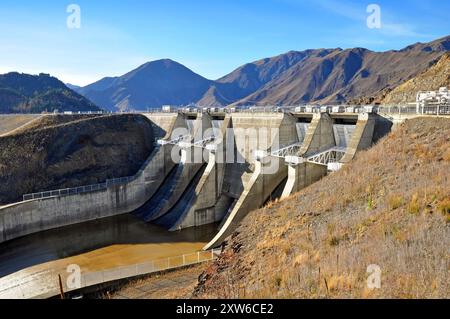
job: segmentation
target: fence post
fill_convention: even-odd
[[[183,254],[182,257],[183,263],[183,267],[185,264],[185,254]]]
[[[200,260],[200,251],[198,251],[197,254],[197,261],[199,264]]]

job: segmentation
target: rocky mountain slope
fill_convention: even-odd
[[[265,208],[254,211],[247,215],[235,233],[229,238],[225,249],[217,261],[201,275],[194,296],[198,298],[410,298],[450,298],[448,273],[450,264],[448,249],[450,242],[450,118],[418,118],[406,122],[368,151],[361,152],[351,164],[282,201],[268,204]],[[366,285],[369,275],[375,268],[381,271],[381,289],[371,289]]]
[[[450,53],[446,53],[441,57],[437,63],[427,70],[397,87],[386,95],[383,99],[381,103],[389,104],[415,102],[417,92],[421,90],[435,90],[441,87],[450,87]]]
[[[274,57],[264,59],[243,65],[229,74],[215,81],[214,86],[214,96],[211,96],[208,91],[198,103],[198,104],[207,106],[226,105],[247,97],[260,89],[270,82],[280,77],[286,71],[300,62],[307,59],[324,56],[335,50],[318,49],[320,50],[310,50],[298,52],[293,51]]]
[[[164,104],[177,105],[185,105],[200,100],[204,93],[208,90],[211,82],[178,63],[171,60],[166,59],[147,63],[132,71],[120,77],[112,77],[104,78],[99,81],[78,90],[82,94],[106,109],[115,111],[135,109],[144,110],[149,107],[159,107]]]
[[[47,74],[31,75],[14,72],[0,75],[0,113],[35,113],[59,111],[99,111],[100,109],[86,98],[70,89],[57,79]]]
[[[145,109],[149,107],[159,107],[164,104],[181,105],[195,103],[201,106],[252,105],[292,105],[312,102],[317,103],[335,103],[354,102],[371,103],[411,79],[421,74],[437,63],[443,54],[450,50],[450,36],[427,43],[417,43],[397,51],[375,52],[362,48],[344,49],[322,49],[288,52],[275,57],[267,58],[243,65],[229,74],[215,81],[208,80],[196,74],[180,64],[170,60],[161,60],[150,62],[123,76],[105,78],[86,87],[76,90],[97,104],[110,110]]]
[[[109,178],[129,176],[135,173],[150,154],[153,148],[153,130],[150,121],[141,115],[74,116],[54,115],[41,117],[30,125],[13,134],[0,137],[0,205],[21,200],[23,194],[56,189],[88,185],[103,182]]]
[[[311,102],[320,103],[343,103],[356,98],[377,95],[380,91],[393,89],[409,79],[423,72],[433,65],[446,51],[450,50],[450,36],[425,44],[418,43],[398,51],[375,52],[361,48],[342,50],[338,49],[321,56],[309,56],[291,67],[274,79],[249,96],[236,102],[236,105],[254,104],[271,105],[288,105]]]

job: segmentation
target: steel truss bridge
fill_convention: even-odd
[[[185,135],[177,137],[171,140],[158,140],[158,145],[177,145],[182,148],[198,147],[207,149],[209,144],[215,141],[217,137],[213,136],[213,135],[201,140],[193,142],[192,141],[193,138],[192,135]]]
[[[307,161],[315,164],[327,166],[330,163],[338,163],[346,153],[346,148],[344,147],[334,147],[315,154],[308,157],[307,156]]]
[[[330,148],[308,156],[300,156],[298,155],[302,145],[302,143],[295,143],[270,152],[269,154],[265,152],[261,151],[257,151],[256,156],[257,159],[260,159],[266,156],[270,156],[274,157],[283,158],[287,163],[296,164],[307,162],[319,165],[327,166],[332,163],[338,163],[342,159],[346,152],[347,148],[335,146]]]

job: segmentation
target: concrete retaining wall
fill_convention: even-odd
[[[281,199],[285,199],[292,194],[299,191],[304,188],[319,180],[327,174],[327,168],[328,167],[305,162],[297,165],[289,165],[288,170],[288,179],[285,187],[282,194]]]

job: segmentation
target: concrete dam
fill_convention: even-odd
[[[234,230],[247,213],[262,206],[268,201],[286,197],[317,181],[329,172],[348,164],[359,150],[366,149],[389,131],[392,123],[380,115],[373,113],[360,113],[240,112],[236,113],[214,112],[181,112],[177,113],[143,113],[152,123],[155,147],[136,175],[109,180],[102,184],[24,195],[23,201],[0,207],[0,242],[47,230],[121,214],[131,213],[145,221],[163,226],[172,231],[214,223],[220,223],[216,236],[203,248],[208,249],[219,246]]]

